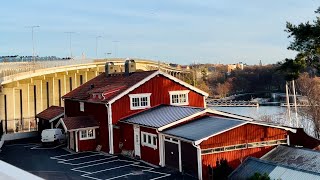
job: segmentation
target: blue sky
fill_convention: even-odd
[[[264,64],[274,63],[287,57],[294,57],[295,53],[286,49],[289,43],[286,32],[284,32],[286,21],[297,23],[315,19],[314,12],[320,4],[315,0],[270,0],[266,1],[248,0],[159,0],[116,0],[112,1],[102,0],[13,0],[1,2],[0,9],[0,55],[32,55],[31,29],[25,27],[32,25],[37,25],[41,27],[34,29],[36,53],[41,56],[53,55],[64,57],[69,55],[69,35],[63,32],[73,31],[77,33],[72,35],[72,50],[74,55],[79,58],[83,52],[88,57],[96,57],[96,36],[103,36],[98,41],[98,57],[105,57],[105,53],[112,52],[111,56],[126,57],[134,57],[163,60],[169,62],[184,64],[195,62],[202,63],[229,63],[244,62],[250,64],[258,64],[260,58]]]

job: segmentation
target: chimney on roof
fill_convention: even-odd
[[[136,64],[134,60],[132,59],[127,58],[125,62],[125,75],[128,76],[132,73],[136,71]]]
[[[115,66],[113,62],[107,62],[105,65],[105,73],[106,77],[107,77],[114,73],[115,71]]]

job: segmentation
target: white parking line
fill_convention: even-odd
[[[79,154],[86,153],[98,153],[100,152],[91,151],[87,151],[85,152],[73,153],[61,155],[56,156],[52,157],[49,158],[54,159],[58,159],[59,157],[63,157],[71,155]]]
[[[105,160],[112,159],[116,157],[114,156],[106,158],[90,161],[85,162],[81,163],[79,163],[75,164],[77,163],[72,163],[64,161],[58,161],[58,163],[60,163],[70,165],[80,165],[92,163]]]
[[[64,145],[65,144],[61,144],[54,147],[50,147],[46,148],[45,147],[41,147],[41,145],[30,148],[31,149],[55,149]]]
[[[163,175],[162,176],[150,179],[150,180],[154,180],[166,177],[171,176],[171,174],[164,173],[150,170],[146,170],[144,171],[155,173]]]
[[[134,172],[132,172],[118,176],[106,179],[107,180],[117,179],[123,177],[127,176],[134,175]],[[145,171],[149,170],[147,171],[154,169],[151,167],[141,166],[139,165],[133,164],[130,166],[136,166],[140,167],[147,168],[146,170],[142,170],[140,171]],[[86,174],[89,175],[91,174]]]
[[[95,154],[88,155],[77,157],[71,159],[57,158],[56,159],[56,160],[63,161],[68,161],[72,160],[81,159],[94,156],[100,155],[102,154],[97,153],[93,153]]]
[[[32,145],[39,145],[36,143],[26,143],[24,144],[14,144],[4,145],[6,146],[10,146],[8,147],[13,146],[20,146],[27,145],[25,146]]]

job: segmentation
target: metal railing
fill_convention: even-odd
[[[38,129],[36,120],[34,117],[30,117],[30,118],[17,119],[10,119],[6,121],[4,120],[0,120],[2,121],[3,131],[7,133],[27,132],[31,131],[35,131]]]

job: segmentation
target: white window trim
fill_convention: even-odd
[[[84,140],[95,139],[95,129],[87,129],[85,130],[80,130],[79,133],[80,140]],[[93,130],[93,136],[92,137],[88,137],[88,132],[89,130]],[[82,131],[86,131],[87,137],[83,138],[81,137]]]
[[[141,144],[142,146],[146,146],[154,149],[157,149],[157,144],[158,146],[157,140],[158,142],[158,136],[155,134],[145,132],[141,131]],[[148,141],[148,136],[151,136],[151,142],[152,140],[151,144],[148,143],[143,141],[143,135],[146,135],[146,141]],[[155,146],[153,142],[154,141],[154,137],[156,137],[157,141],[156,139]]]
[[[169,91],[170,99],[170,105],[189,105],[188,95],[190,91],[191,90],[182,90],[178,91]],[[186,94],[186,102],[182,103],[172,103],[172,96],[174,95],[178,95],[180,94]]]
[[[79,102],[80,106],[80,111],[83,112],[84,112],[84,102]]]
[[[150,106],[150,99],[151,93],[142,93],[140,94],[129,94],[130,100],[130,110],[135,110],[149,108]],[[134,107],[132,105],[132,99],[135,98],[144,98],[142,97],[147,97],[147,104],[146,106],[142,106]],[[139,102],[141,102],[140,100]]]

